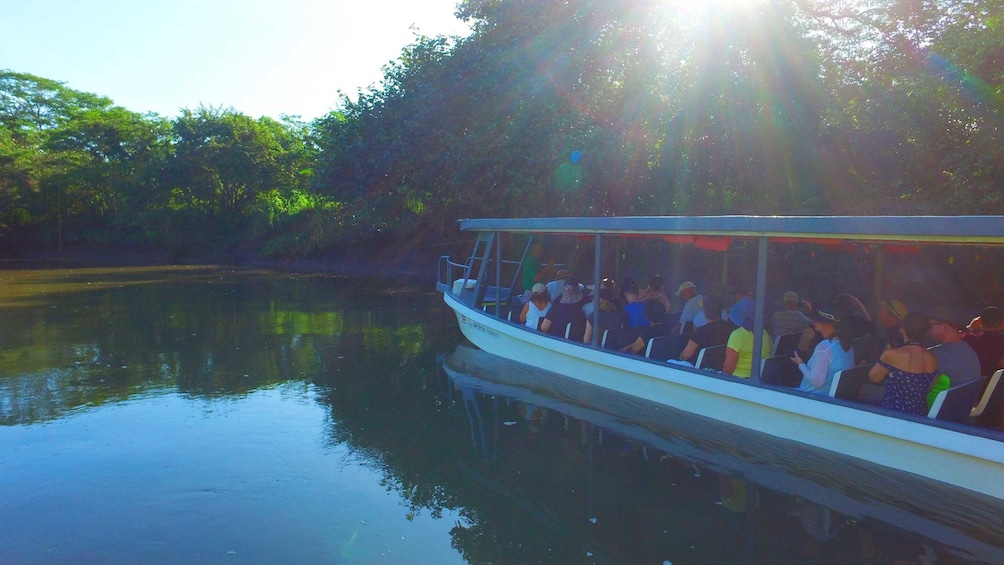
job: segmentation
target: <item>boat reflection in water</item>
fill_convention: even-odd
[[[999,500],[913,475],[698,416],[491,355],[466,344],[442,358],[442,373],[453,408],[468,415],[471,441],[483,464],[464,470],[495,496],[507,497],[544,524],[576,540],[586,554],[600,561],[657,562],[798,562],[819,558],[825,562],[1000,563],[1004,557],[1004,504]]]

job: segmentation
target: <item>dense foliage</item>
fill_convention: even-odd
[[[274,256],[299,256],[352,247],[428,243],[453,235],[457,217],[486,216],[767,213],[771,214],[1004,213],[1004,2],[997,0],[760,0],[694,3],[682,0],[462,0],[456,14],[474,26],[469,38],[417,37],[385,71],[383,83],[340,100],[337,111],[309,123],[251,118],[231,109],[189,109],[173,120],[130,112],[99,96],[75,91],[61,83],[23,73],[0,71],[0,245],[8,249],[58,248],[68,243],[142,243],[179,253],[256,252]]]

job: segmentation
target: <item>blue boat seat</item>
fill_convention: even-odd
[[[953,422],[966,423],[973,409],[971,401],[973,397],[972,391],[981,389],[985,379],[981,378],[951,387],[938,393],[928,413],[928,417]]]
[[[794,352],[797,348],[802,332],[786,334],[777,337],[773,344],[773,348],[771,354],[773,356],[784,356],[791,357]]]
[[[769,384],[787,387],[796,387],[801,383],[802,376],[796,365],[792,363],[789,355],[778,355],[761,360],[760,382],[764,384]]]
[[[689,341],[692,334],[688,334],[661,336],[650,339],[647,345],[645,353],[646,358],[654,359],[664,361],[672,359],[678,359]]]
[[[991,397],[998,385],[1004,373],[1004,369],[998,369],[990,378],[987,385],[975,406],[971,409],[970,416],[972,419],[982,415]]]
[[[834,375],[829,392],[829,397],[839,398],[847,400],[857,400],[859,390],[861,386],[871,382],[868,377],[868,373],[875,364],[868,364],[839,371]]]
[[[726,344],[706,347],[699,350],[695,366],[699,369],[712,369],[721,371],[724,364],[726,349]]]
[[[635,341],[640,334],[642,328],[612,328],[604,331],[601,342],[601,347],[605,349],[617,351],[628,344]]]
[[[582,343],[585,332],[586,322],[582,321],[572,322],[566,325],[565,334],[565,339]]]

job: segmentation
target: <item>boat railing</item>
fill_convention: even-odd
[[[469,289],[473,289],[476,284],[476,280],[470,279],[469,275],[470,267],[473,261],[473,257],[469,258],[465,263],[458,263],[451,260],[449,256],[444,255],[440,257],[438,265],[437,284],[437,292],[450,292],[455,295],[459,296],[461,289],[465,286]]]

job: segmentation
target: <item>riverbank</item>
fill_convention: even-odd
[[[61,252],[33,252],[0,259],[0,269],[26,269],[59,268],[151,266],[164,265],[220,265],[238,268],[280,270],[304,273],[316,273],[374,279],[388,283],[420,286],[434,284],[438,259],[442,253],[434,249],[413,249],[403,257],[384,251],[368,251],[352,254],[329,254],[319,257],[288,259],[268,259],[252,254],[228,254],[216,256],[195,256],[173,257],[164,252],[150,249],[121,247],[97,249],[80,247],[68,249]]]

